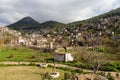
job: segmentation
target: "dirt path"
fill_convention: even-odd
[[[0,64],[11,65],[19,65],[26,64],[24,65],[33,64],[31,63],[36,64],[40,64],[40,62],[0,62]],[[81,69],[85,72],[92,72],[92,70],[82,69],[83,68],[74,67],[62,64],[56,64],[56,67],[64,67],[72,69]],[[53,66],[53,63],[49,63],[47,64]]]
[[[40,62],[0,62],[0,64],[13,65],[19,65],[26,64],[24,65],[33,64],[31,63],[36,64],[40,64]],[[62,64],[56,64],[56,67],[64,67],[69,68],[74,70],[75,69],[80,69],[82,68],[74,67]],[[105,72],[106,74],[109,73],[116,79],[114,80],[120,80],[120,79],[116,78],[116,73],[118,72]],[[94,72],[92,70],[82,69],[84,72]],[[53,63],[49,63],[47,64],[53,66]],[[120,73],[119,74],[120,76]]]

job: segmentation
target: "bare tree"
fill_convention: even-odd
[[[34,50],[34,51],[36,54],[36,59],[39,61],[37,62],[41,61],[44,62],[43,51],[42,49],[37,49],[39,50]]]
[[[96,74],[100,67],[104,64],[105,64],[105,57],[104,53],[100,53],[99,50],[100,46],[98,46],[102,44],[101,39],[100,37],[97,37],[91,40],[93,42],[91,43],[95,45],[92,47],[92,52],[90,53],[88,53],[87,60],[88,64],[92,66],[91,67],[93,68],[95,74]]]
[[[120,38],[116,39],[114,35],[112,38],[114,39],[110,41],[106,44],[109,49],[111,53],[120,53]]]
[[[68,38],[64,37],[66,38],[62,38],[61,42],[59,43],[61,46],[65,51],[66,52],[67,52],[67,48],[69,44],[69,42]]]
[[[105,64],[105,57],[103,53],[99,53],[93,48],[94,49],[93,52],[88,54],[87,59],[88,60],[86,60],[89,65],[93,68],[95,75],[97,73],[100,67],[104,64]]]

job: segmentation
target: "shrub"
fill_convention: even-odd
[[[120,78],[119,77],[119,73],[116,73],[116,77]]]
[[[116,69],[120,70],[120,66],[117,66]]]
[[[29,58],[34,59],[37,57],[34,55],[33,55]]]
[[[83,70],[77,69],[73,72],[80,73],[84,73]]]
[[[111,73],[108,73],[107,76],[108,80],[114,80],[113,76],[111,76]]]
[[[100,70],[109,71],[116,71],[114,72],[120,71],[114,67],[108,66],[104,66],[100,68]]]
[[[6,58],[10,58],[14,57],[13,54],[11,54]]]
[[[99,80],[96,78],[92,79],[95,80]]]
[[[66,62],[68,63],[64,63],[64,64],[76,67],[82,68],[91,69],[91,67],[87,64],[80,62]]]
[[[58,69],[65,70],[63,71],[68,71],[72,72],[73,71],[69,68],[65,67],[55,67]]]
[[[98,75],[105,76],[106,76],[105,72],[98,72]]]
[[[41,79],[44,80],[51,80],[51,77],[50,77],[48,72],[41,74]]]
[[[65,80],[70,79],[71,79],[71,74],[69,73],[64,73],[64,78]]]
[[[84,73],[83,70],[77,69],[74,70],[66,67],[55,67],[58,69],[70,72],[75,73],[81,73],[79,74]]]

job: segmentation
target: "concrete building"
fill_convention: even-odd
[[[66,62],[69,61],[73,61],[73,57],[71,53],[57,53],[59,52],[55,53],[54,59],[57,61],[62,61]]]

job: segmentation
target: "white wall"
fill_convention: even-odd
[[[71,53],[67,53],[66,55],[65,53],[65,59],[66,63],[68,61],[73,61],[73,57],[72,57]]]

